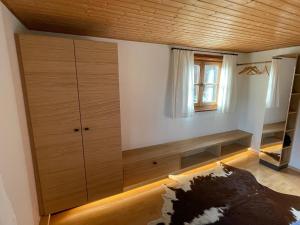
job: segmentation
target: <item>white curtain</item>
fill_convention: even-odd
[[[279,63],[279,59],[272,59],[271,70],[269,76],[268,87],[267,92],[266,103],[266,107],[269,108],[275,108],[279,107],[279,75],[278,71]]]
[[[237,87],[236,80],[237,56],[235,55],[224,55],[223,58],[220,81],[219,85],[218,104],[218,111],[221,112],[225,113],[226,112],[232,111],[235,109],[237,90],[236,92]]]
[[[194,103],[193,99],[194,91],[194,53],[191,51],[180,50],[174,49],[171,53],[171,67],[172,89],[172,118],[184,117],[188,117],[194,114]]]

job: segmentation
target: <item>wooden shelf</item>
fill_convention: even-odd
[[[183,154],[187,152],[203,148],[205,148],[225,143],[235,141],[246,139],[251,140],[252,134],[244,131],[239,130],[231,131],[204,136],[180,141],[173,142],[157,145],[135,149],[123,151],[123,158],[124,164],[131,163],[136,161],[145,160],[151,158],[164,157],[170,155],[179,154]]]
[[[294,127],[293,129],[288,129],[285,131],[286,133],[289,132],[294,132],[295,131]]]
[[[292,114],[288,116],[286,128],[286,132],[290,132],[295,130],[297,115],[298,114]]]
[[[206,151],[196,154],[184,157],[181,160],[181,168],[184,168],[192,166],[196,164],[206,163],[212,161],[217,160],[218,158],[218,157],[210,152]]]
[[[288,115],[295,114],[297,113],[297,111],[291,111],[287,113],[290,114]]]
[[[252,134],[239,130],[235,130],[233,131],[226,132],[190,139],[168,143],[136,149],[123,151],[124,180],[125,186],[137,185],[151,179],[166,176],[166,175],[183,169],[187,170],[201,165],[220,160],[232,155],[247,151],[251,144]]]
[[[300,77],[299,76],[295,76],[294,78],[293,87],[293,93],[299,93],[300,91]]]
[[[299,100],[300,93],[296,92],[292,92],[294,93],[291,93],[291,97],[293,98],[297,98],[295,99]]]
[[[263,128],[263,134],[266,134],[278,132],[283,132],[284,130],[285,124],[284,120],[283,122],[274,123],[270,124],[265,124]]]
[[[247,146],[236,143],[231,144],[227,145],[221,147],[221,156],[227,156],[233,154],[235,154],[241,151],[245,151],[249,148]]]
[[[291,98],[289,107],[289,111],[293,111],[297,112],[299,104],[299,102],[300,100],[298,95],[292,95]]]

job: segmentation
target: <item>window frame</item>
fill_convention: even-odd
[[[219,90],[219,85],[221,73],[222,63],[223,57],[217,56],[207,56],[203,55],[195,54],[194,65],[198,65],[200,66],[200,70],[199,79],[200,83],[196,84],[194,82],[194,87],[199,86],[199,90],[198,101],[197,103],[194,103],[194,108],[195,112],[211,111],[215,111],[217,110],[217,106]],[[203,100],[204,87],[209,84],[204,84],[204,79],[205,65],[217,65],[219,69],[218,72],[217,79],[217,83],[214,84],[217,86],[217,92],[216,101],[212,103],[204,103]]]

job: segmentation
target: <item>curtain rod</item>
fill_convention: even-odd
[[[214,51],[206,51],[198,50],[183,48],[172,47],[171,50],[175,50],[175,49],[179,50],[183,50],[196,52],[209,53],[217,54],[228,55],[239,55],[235,53],[220,52]]]
[[[273,61],[263,61],[259,62],[256,62],[242,63],[237,64],[237,66],[244,65],[259,64],[267,63],[271,63]],[[274,57],[271,59],[283,59],[279,57],[278,57]]]

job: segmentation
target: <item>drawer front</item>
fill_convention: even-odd
[[[162,158],[157,158],[146,160],[135,162],[128,164],[124,165],[124,187],[139,183],[149,180],[161,177],[167,175],[172,172],[176,171],[180,169],[180,156],[178,155],[173,155],[175,156],[170,156]]]

